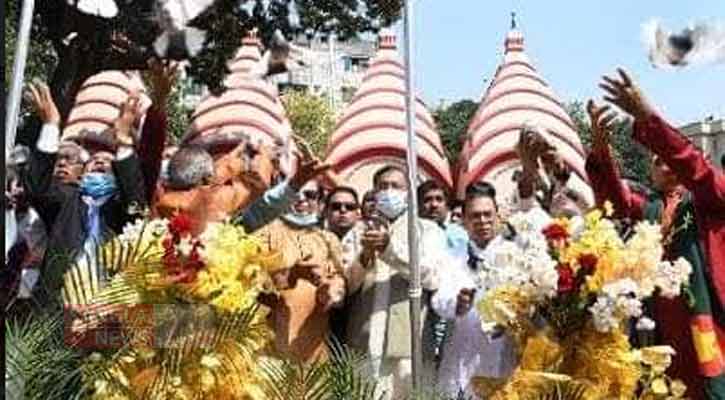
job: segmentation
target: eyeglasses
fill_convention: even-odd
[[[329,206],[330,210],[333,211],[338,212],[343,211],[341,212],[352,211],[357,210],[359,206],[357,204],[353,203],[347,203],[338,202],[334,203],[331,203]]]

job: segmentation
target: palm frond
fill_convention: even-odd
[[[327,400],[329,382],[327,378],[326,368],[323,363],[314,363],[307,367],[301,363],[288,360],[275,360],[267,359],[262,364],[262,370],[264,379],[262,386],[265,395],[268,400]]]
[[[584,400],[586,397],[588,389],[586,385],[575,381],[555,381],[545,383],[536,388],[536,394],[524,398],[527,400]]]
[[[142,366],[149,374],[143,378],[144,383],[137,386],[139,392],[129,398],[162,399],[167,397],[171,382],[183,376],[186,369],[199,364],[203,356],[212,356],[220,360],[219,377],[233,377],[232,382],[241,391],[245,391],[244,384],[255,384],[257,356],[259,349],[265,346],[270,334],[264,319],[260,316],[259,308],[255,306],[232,313],[222,313],[210,306],[188,305],[190,312],[184,312],[184,305],[168,305],[169,309],[166,314],[171,317],[156,322],[156,334],[162,334],[155,338],[154,355],[152,360]],[[138,358],[133,348],[123,350],[109,362],[96,365],[96,372],[87,374],[89,384],[94,379],[99,379],[112,384],[114,389],[120,384],[124,384],[113,371],[120,363],[122,357]],[[205,393],[200,392],[193,395],[203,398]]]
[[[330,358],[326,363],[328,384],[330,396],[330,399],[339,400],[376,400],[375,396],[378,388],[377,382],[366,370],[368,359],[362,354],[352,351],[333,338],[327,342],[330,350]],[[379,394],[378,399],[382,399],[385,394]]]
[[[64,304],[84,311],[84,324],[81,328],[85,330],[92,329],[121,306],[141,303],[146,285],[148,274],[160,268],[160,255],[154,252],[148,244],[144,245],[140,240],[147,225],[144,225],[137,241],[132,243],[123,242],[115,238],[103,244],[97,243],[91,249],[82,252],[65,272],[62,279],[61,296]]]
[[[81,377],[79,368],[81,360],[81,356],[63,343],[63,316],[61,311],[56,310],[43,314],[29,316],[7,320],[5,325],[6,331],[5,335],[6,379],[13,383],[15,392],[10,395],[23,394],[18,398],[29,399],[72,399],[82,395]]]

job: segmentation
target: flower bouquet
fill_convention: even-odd
[[[664,261],[663,240],[659,225],[640,221],[631,237],[625,240],[618,233],[611,218],[611,208],[607,204],[604,210],[593,210],[580,221],[564,219],[556,220],[539,233],[522,221],[515,218],[509,221],[517,232],[516,243],[502,248],[496,256],[497,268],[483,268],[481,281],[490,282],[490,289],[477,305],[484,331],[502,326],[516,338],[520,355],[520,366],[507,385],[494,397],[502,399],[524,398],[522,393],[540,393],[545,383],[556,386],[564,383],[582,386],[582,398],[632,398],[646,393],[669,394],[675,398],[684,392],[680,382],[671,381],[663,374],[669,364],[670,348],[662,347],[633,351],[626,335],[631,320],[641,330],[654,330],[654,322],[643,314],[643,300],[656,295],[672,298],[679,295],[682,287],[688,283],[691,267],[683,258],[674,262]],[[657,358],[652,355],[665,352],[664,356]]]
[[[126,227],[117,238],[87,254],[66,273],[63,292],[67,318],[66,343],[89,351],[83,366],[84,383],[92,399],[180,399],[203,398],[238,399],[259,398],[261,394],[256,356],[267,344],[271,336],[266,324],[264,311],[257,306],[257,296],[271,286],[269,272],[281,266],[280,254],[261,252],[261,242],[230,223],[210,223],[201,234],[195,236],[195,222],[183,213],[171,219],[140,220]]]

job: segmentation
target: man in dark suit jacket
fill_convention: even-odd
[[[83,162],[82,149],[77,157],[65,145],[65,153],[58,152],[61,148],[59,121],[60,117],[47,86],[40,84],[30,87],[36,110],[43,124],[36,146],[31,153],[28,168],[24,183],[32,205],[38,212],[49,230],[49,240],[42,273],[43,285],[50,299],[54,298],[62,284],[62,275],[74,261],[86,251],[92,250],[94,244],[102,242],[112,234],[121,232],[124,225],[134,219],[138,210],[145,206],[146,197],[140,161],[135,152],[131,128],[139,113],[138,94],[131,94],[123,106],[114,127],[103,134],[112,139],[111,148],[92,148],[90,159],[83,164],[82,175],[78,174],[79,164]]]

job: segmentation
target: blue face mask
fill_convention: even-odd
[[[96,200],[102,197],[109,196],[117,192],[118,188],[116,181],[115,176],[111,174],[95,172],[91,172],[83,175],[80,186],[81,194],[92,198]]]
[[[317,214],[311,213],[300,213],[290,212],[283,215],[282,218],[287,222],[295,226],[300,227],[308,227],[315,226],[319,223],[319,219]]]
[[[406,194],[404,191],[395,189],[389,189],[378,192],[376,196],[376,207],[384,216],[391,220],[396,218],[402,214],[407,207]]]

